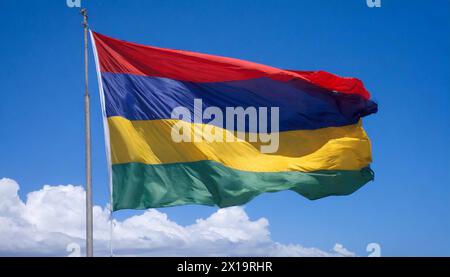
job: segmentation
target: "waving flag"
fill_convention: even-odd
[[[261,193],[285,190],[292,190],[310,199],[316,199],[332,195],[346,195],[355,191],[372,179],[370,142],[362,127],[361,118],[377,111],[377,106],[370,98],[370,94],[358,79],[341,77],[322,71],[313,72],[285,70],[241,60],[191,52],[146,46],[122,41],[91,32],[98,70],[105,126],[105,133],[110,160],[113,209],[140,209],[188,204],[217,205],[221,207],[244,204]]]

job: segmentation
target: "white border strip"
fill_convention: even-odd
[[[103,86],[100,69],[100,65],[98,57],[98,54],[94,37],[91,30],[89,30],[90,36],[96,67],[97,76],[99,88],[99,93],[101,106],[103,123],[105,143],[106,156],[108,167],[108,184],[110,196],[110,236],[111,234],[110,241],[110,255],[113,256],[112,245],[113,236],[112,238],[113,229],[113,206],[112,208],[113,202],[113,198],[112,175],[112,165],[111,161],[110,140],[109,129],[107,120],[105,102],[105,98]]]

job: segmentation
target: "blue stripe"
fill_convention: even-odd
[[[106,112],[108,117],[115,116],[121,116],[131,120],[145,120],[170,119],[173,109],[180,106],[187,107],[193,116],[194,110],[194,99],[202,99],[204,109],[211,106],[218,107],[225,114],[226,107],[269,107],[279,107],[280,117],[279,131],[298,130],[310,130],[328,127],[349,125],[357,123],[360,117],[376,112],[378,108],[376,104],[357,95],[335,93],[313,85],[301,80],[294,80],[287,82],[281,82],[266,78],[210,83],[196,83],[157,77],[138,76],[129,74],[102,73],[102,78],[106,102]],[[210,120],[204,119],[203,123],[208,124]]]

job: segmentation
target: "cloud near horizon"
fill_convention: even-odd
[[[155,209],[150,209],[139,215],[132,216],[121,221],[114,220],[113,243],[114,255],[127,256],[320,256],[356,256],[338,242],[331,251],[325,251],[312,247],[306,247],[296,244],[282,244],[271,239],[268,219],[251,220],[242,207],[232,207],[218,210],[205,219],[198,219],[191,225],[183,226],[169,219],[167,215]],[[49,186],[45,185],[42,189],[28,193],[25,202],[18,196],[19,184],[12,179],[2,178],[0,182],[0,256],[66,256],[71,253],[67,252],[78,245],[82,247],[81,255],[84,251],[85,223],[85,192],[83,187],[70,185]],[[109,212],[106,207],[94,206],[94,247],[96,256],[109,256],[110,230]]]

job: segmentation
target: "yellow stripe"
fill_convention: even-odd
[[[212,160],[232,168],[240,170],[258,172],[298,171],[309,172],[319,170],[353,170],[360,169],[369,165],[371,161],[371,155],[370,142],[360,123],[354,125],[326,128],[315,130],[306,130],[279,132],[279,148],[276,153],[266,154],[260,152],[260,146],[268,143],[242,141],[230,142],[183,142],[177,143],[172,140],[171,129],[175,124],[184,126],[190,129],[192,133],[200,128],[211,128],[215,131],[229,132],[223,129],[209,125],[188,123],[180,120],[157,120],[131,121],[118,116],[108,118],[110,133],[112,164],[119,164],[137,162],[148,164],[158,164]]]

